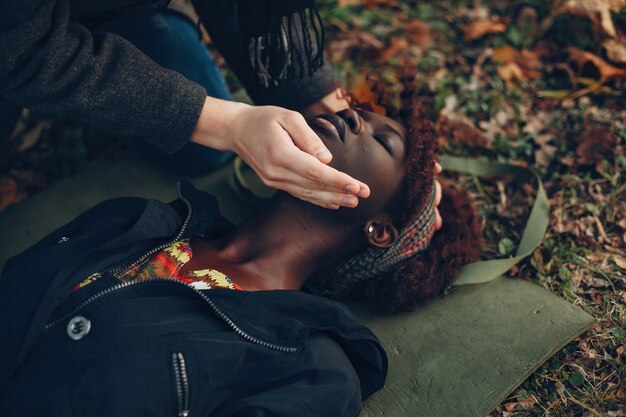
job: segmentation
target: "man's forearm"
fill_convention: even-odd
[[[130,136],[140,136],[167,153],[175,152],[187,143],[200,113],[206,93],[203,87],[175,72],[160,67],[130,43],[118,36],[106,33],[93,34],[84,26],[71,19],[71,6],[68,0],[28,2],[31,7],[27,16],[17,14],[12,21],[0,20],[0,81],[0,94],[13,102],[43,114],[65,114],[112,133]],[[10,4],[18,4],[22,0],[8,0]]]

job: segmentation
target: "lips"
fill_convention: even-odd
[[[345,121],[340,117],[336,115],[332,114],[324,114],[319,116],[314,120],[318,125],[322,126],[343,142],[345,141],[347,127]]]

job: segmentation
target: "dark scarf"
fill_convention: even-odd
[[[259,84],[265,87],[272,85],[279,85],[283,80],[310,76],[323,65],[324,30],[320,16],[315,6],[315,0],[236,0],[240,30],[245,47],[248,51],[251,65],[256,72]]]

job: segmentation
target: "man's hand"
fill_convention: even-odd
[[[246,163],[251,166],[267,186],[287,192],[296,197],[326,208],[355,207],[358,203],[358,197],[365,198],[369,196],[369,188],[361,182],[327,165],[333,157],[321,140],[308,125],[300,113],[273,106],[262,106],[258,107],[207,97],[197,125],[192,137],[193,141],[218,150],[230,150],[239,154]]]

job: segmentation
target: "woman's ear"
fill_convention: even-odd
[[[395,243],[399,235],[398,231],[391,221],[390,215],[384,213],[367,222],[364,227],[364,232],[366,236],[366,239],[370,245],[381,248],[387,248]]]

